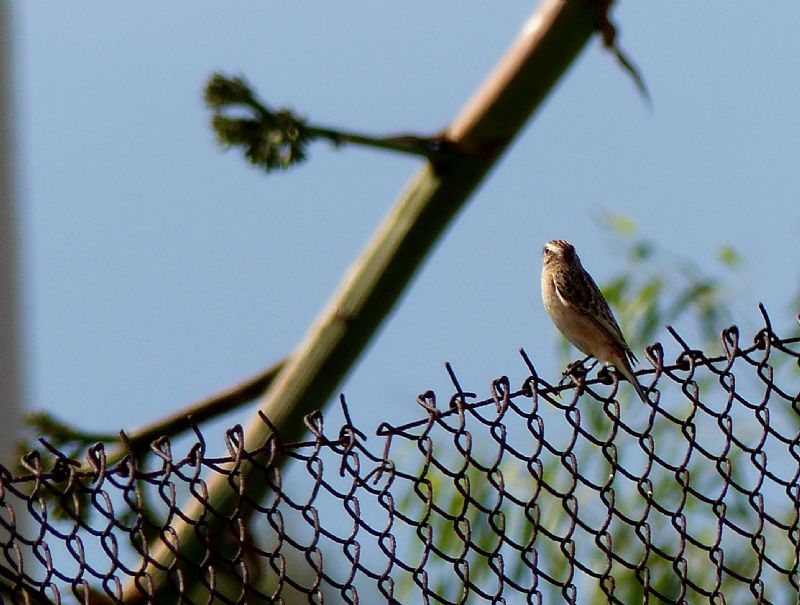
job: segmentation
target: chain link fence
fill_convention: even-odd
[[[154,442],[148,461],[107,464],[104,446],[91,447],[84,461],[69,460],[55,449],[26,456],[22,474],[0,467],[0,601],[35,603],[116,603],[131,584],[140,588],[138,603],[716,603],[798,603],[800,534],[800,338],[778,338],[764,312],[765,326],[747,344],[735,327],[723,331],[719,355],[692,349],[673,331],[669,360],[662,345],[651,345],[639,376],[653,403],[646,407],[608,372],[574,372],[562,386],[545,381],[522,350],[519,384],[502,377],[493,382],[488,399],[464,390],[448,365],[454,392],[443,399],[430,391],[419,396],[420,418],[401,426],[382,425],[369,437],[353,423],[343,398],[344,424],[330,431],[318,413],[307,418],[308,441],[288,444],[274,437],[258,452],[244,452],[241,426],[226,431],[227,456],[211,458],[200,430],[180,456],[167,438]],[[200,558],[186,556],[170,530],[189,498],[208,503],[207,479],[221,472],[239,497],[233,515],[210,509],[195,528],[205,551]],[[161,588],[143,571],[154,543],[170,543],[176,558]],[[268,493],[252,494],[236,478],[244,460],[257,466]]]

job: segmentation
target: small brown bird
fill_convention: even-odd
[[[646,394],[634,375],[631,364],[637,361],[626,341],[616,320],[607,302],[592,278],[583,267],[573,245],[564,240],[551,240],[543,248],[542,297],[545,308],[558,329],[568,341],[585,354],[593,357],[603,363],[614,365],[632,385],[643,402],[648,403]]]

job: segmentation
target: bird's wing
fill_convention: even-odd
[[[583,283],[571,284],[565,275],[558,275],[553,279],[556,292],[563,303],[584,315],[595,319],[613,340],[620,345],[631,362],[636,364],[637,360],[627,343],[609,305],[591,276],[585,271],[578,272]]]

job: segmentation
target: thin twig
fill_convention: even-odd
[[[128,434],[128,440],[135,452],[142,447],[148,447],[153,440],[162,436],[174,436],[190,429],[193,423],[197,424],[232,410],[239,406],[249,402],[262,395],[285,365],[286,360],[281,360],[263,371],[227,389],[189,405],[160,420],[134,430]]]
[[[107,464],[114,464],[128,453],[138,454],[146,450],[155,439],[163,436],[174,437],[192,428],[192,426],[228,412],[261,396],[269,386],[286,363],[285,358],[253,376],[229,388],[188,405],[164,418],[125,433],[127,437],[127,443],[123,443],[120,435],[87,431],[75,427],[47,413],[36,413],[29,415],[28,422],[37,428],[41,434],[51,437],[56,444],[67,443],[77,443],[84,447],[100,442],[118,444],[116,448],[107,453]]]
[[[326,139],[336,146],[347,144],[353,144],[423,157],[431,161],[438,161],[444,153],[457,151],[465,153],[456,146],[440,135],[432,136],[426,136],[411,134],[399,134],[387,136],[375,136],[319,126],[307,125],[309,132],[318,137]]]

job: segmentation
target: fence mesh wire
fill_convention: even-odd
[[[719,356],[693,350],[674,332],[677,356],[667,360],[662,345],[651,346],[639,380],[650,391],[651,406],[644,405],[610,375],[574,373],[564,386],[541,378],[523,350],[519,385],[502,376],[493,382],[487,399],[465,391],[448,365],[454,389],[443,398],[429,391],[420,395],[421,417],[400,427],[383,424],[369,437],[353,424],[344,402],[344,424],[331,432],[318,413],[306,419],[310,434],[306,442],[287,444],[274,437],[258,452],[244,452],[241,427],[227,431],[228,455],[212,459],[200,430],[182,456],[164,438],[154,443],[149,463],[138,466],[129,458],[112,465],[105,462],[106,449],[97,444],[80,464],[50,449],[57,461],[54,468],[44,455],[29,455],[22,475],[0,467],[0,595],[11,602],[121,603],[124,588],[134,582],[142,591],[127,602],[238,603],[798,603],[800,424],[800,338],[778,338],[764,313],[766,325],[746,344],[735,327],[723,331]],[[208,504],[207,481],[215,474],[227,474],[241,499],[232,516],[210,510],[196,528],[205,548],[200,559],[186,557],[170,532],[189,498]],[[149,583],[144,566],[156,541],[171,541],[176,554],[164,589]],[[268,486],[266,494],[251,495],[236,479],[242,461],[250,460]]]

